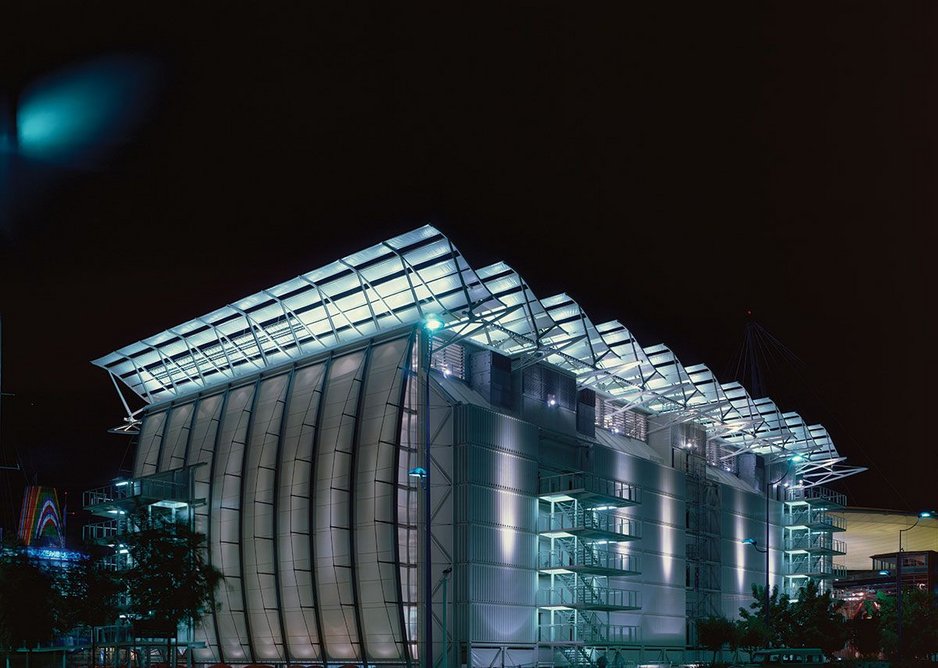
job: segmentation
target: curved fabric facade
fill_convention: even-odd
[[[830,550],[830,531],[843,529],[823,513],[833,498],[822,485],[864,470],[845,464],[825,429],[748,392],[736,382],[722,383],[704,365],[685,366],[665,345],[642,346],[620,322],[596,323],[565,293],[542,299],[504,262],[474,270],[444,234],[425,225],[97,359],[119,390],[125,387],[148,405],[134,412],[122,393],[127,416],[118,431],[138,434],[134,478],[186,470],[193,525],[208,538],[208,558],[224,574],[212,611],[195,631],[193,658],[196,663],[391,666],[445,660],[451,666],[591,665],[696,661],[696,618],[734,614],[750,601],[752,583],[799,583],[809,576],[831,580],[836,567],[825,562],[826,571],[785,570],[810,550]]]
[[[414,338],[411,330],[390,339],[365,343],[357,349],[333,353],[154,409],[143,418],[134,473],[137,477],[193,465],[196,503],[193,507],[195,528],[207,535],[210,561],[225,577],[216,593],[214,609],[196,630],[196,639],[206,644],[194,657],[200,661],[288,663],[294,661],[373,663],[410,663],[413,649],[408,604],[415,598],[413,583],[408,581],[408,561],[414,558],[411,517],[398,518],[412,509],[412,494],[400,448],[406,392]]]

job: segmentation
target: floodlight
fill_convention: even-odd
[[[445,324],[438,314],[428,314],[424,320],[423,324],[426,329],[431,332],[437,331],[443,328]]]

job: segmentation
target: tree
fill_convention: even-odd
[[[766,613],[766,605],[765,588],[753,583],[752,588],[753,601],[748,610],[742,606],[739,610],[740,618],[747,623],[751,620],[759,619],[765,634],[766,646],[785,646],[792,636],[792,613],[790,600],[787,594],[780,594],[777,586],[771,589],[768,604],[768,617]]]
[[[833,599],[830,592],[819,594],[817,582],[810,578],[806,585],[799,590],[798,601],[790,606],[790,616],[791,624],[790,635],[786,640],[786,645],[792,647],[816,647],[821,649],[829,656],[844,647],[848,638],[848,631],[845,619],[840,612],[841,603]]]
[[[878,607],[866,601],[858,615],[847,622],[848,631],[850,642],[859,655],[864,658],[875,658],[879,653],[882,646],[882,621]]]
[[[184,522],[164,522],[146,515],[139,515],[136,522],[138,529],[122,536],[134,564],[124,575],[130,598],[130,616],[142,626],[165,629],[174,636],[182,622],[196,623],[211,607],[214,592],[221,579],[221,573],[205,561],[205,536],[193,530]]]
[[[770,633],[762,618],[758,617],[751,617],[748,619],[741,619],[736,621],[736,629],[738,645],[749,654],[751,661],[753,655],[756,650],[764,648],[768,646],[770,638]]]
[[[698,637],[700,645],[713,652],[712,665],[716,664],[716,655],[724,646],[733,642],[736,629],[733,623],[723,617],[710,616],[710,617],[698,619],[696,622]]]
[[[116,622],[119,612],[119,597],[125,587],[115,572],[98,558],[88,557],[71,567],[62,580],[62,607],[57,624],[58,630],[65,631],[81,626],[90,627],[92,635],[91,666],[94,668],[96,659],[96,628]]]
[[[60,598],[53,576],[28,557],[12,550],[4,550],[0,556],[0,645],[9,652],[25,647],[29,652],[41,643],[51,640],[55,629],[57,612],[60,608]],[[30,660],[27,653],[27,666]]]
[[[901,655],[903,662],[915,660],[924,660],[932,654],[938,653],[938,609],[934,595],[927,591],[915,587],[903,589],[902,610],[903,629]],[[896,598],[881,593],[876,596],[880,612],[882,627],[882,644],[884,652],[889,658],[894,659],[899,655],[897,620]]]

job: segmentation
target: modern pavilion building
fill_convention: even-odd
[[[533,665],[679,661],[694,655],[694,619],[712,614],[734,615],[766,578],[795,592],[808,576],[829,584],[842,545],[831,536],[840,528],[826,511],[845,502],[822,485],[862,470],[845,465],[826,431],[733,383],[720,383],[704,365],[684,366],[665,345],[641,345],[619,321],[596,324],[565,293],[542,299],[504,262],[474,270],[445,235],[426,225],[95,360],[115,382],[129,412],[122,430],[138,434],[134,479],[92,498],[89,505],[106,515],[131,496],[187,516],[208,538],[210,562],[225,574],[213,610],[194,631],[193,660],[202,663],[426,665],[428,639],[435,665]],[[135,411],[132,394],[146,405]]]

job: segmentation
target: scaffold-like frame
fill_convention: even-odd
[[[162,403],[237,378],[399,328],[416,325],[432,312],[445,320],[447,345],[465,340],[512,357],[516,369],[542,360],[575,374],[579,387],[589,388],[616,402],[620,410],[639,410],[663,417],[663,426],[692,421],[706,427],[708,438],[727,446],[726,458],[750,452],[774,459],[802,455],[796,469],[805,488],[824,484],[866,470],[845,464],[824,426],[807,424],[796,412],[782,412],[770,398],[753,398],[738,382],[720,383],[706,365],[685,366],[663,343],[642,347],[628,329],[616,320],[595,325],[578,304],[564,293],[539,300],[521,276],[502,261],[475,271],[448,238],[432,226],[425,226],[393,238],[116,351],[92,362],[110,373],[128,415],[120,431],[134,432],[141,409],[133,410],[121,390],[122,384],[147,405]]]

